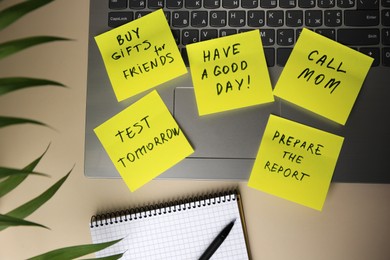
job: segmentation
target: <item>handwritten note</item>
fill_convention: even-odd
[[[288,120],[272,115],[270,115],[253,168],[248,184],[251,187],[280,197],[309,207],[318,210],[322,209],[329,187],[337,160],[342,147],[343,138],[335,135]]]
[[[244,107],[266,103],[274,101],[270,80],[263,50],[260,34],[258,30],[254,30],[248,32],[187,45],[187,50],[195,92],[199,115],[205,115]]]
[[[279,97],[343,125],[344,126],[356,100],[364,80],[373,61],[372,58],[304,28],[299,38],[274,89],[274,94]]]
[[[179,162],[194,151],[166,106],[155,90],[99,126],[94,131],[105,149],[116,168],[131,191],[134,191]]]
[[[187,70],[172,34],[162,9],[159,10],[95,37],[96,42],[99,48],[109,77],[117,99],[121,101],[186,73]]]

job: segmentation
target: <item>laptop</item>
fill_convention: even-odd
[[[155,87],[194,148],[193,154],[162,174],[158,178],[225,180],[248,180],[269,115],[273,114],[345,137],[345,141],[334,172],[333,182],[364,183],[390,183],[390,172],[388,168],[390,125],[387,121],[390,108],[390,0],[211,0],[95,0],[90,2],[88,64],[85,141],[85,176],[93,178],[119,178],[120,176],[94,133],[93,129],[147,94],[146,92],[121,102],[117,102],[95,41],[93,37],[158,9],[163,8],[184,60],[188,64],[185,46],[190,43],[233,34],[255,29],[260,29],[264,50],[272,84],[275,85],[302,28],[306,27],[373,57],[374,61],[347,122],[344,127],[276,98],[275,102],[202,117],[198,115],[190,73],[161,85]],[[200,24],[199,17],[204,17]]]

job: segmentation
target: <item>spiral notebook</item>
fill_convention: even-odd
[[[225,240],[212,257],[213,260],[219,260],[233,259],[238,260],[251,259],[247,240],[245,223],[240,195],[237,191],[211,194],[137,208],[91,216],[90,229],[93,243],[100,243],[123,238],[120,242],[95,254],[97,258],[116,254],[125,253],[121,259],[138,259],[157,260],[168,259],[193,260],[198,259],[222,229],[231,221],[235,219],[235,224]]]

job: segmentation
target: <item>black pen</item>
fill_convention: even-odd
[[[235,220],[233,220],[222,230],[209,246],[201,256],[199,259],[200,260],[207,260],[211,258],[211,257],[224,241],[230,232],[235,222]]]

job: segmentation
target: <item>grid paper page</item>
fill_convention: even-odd
[[[198,259],[205,250],[224,227],[233,220],[236,219],[234,226],[226,239],[215,253],[211,259],[216,260],[222,260],[231,259],[240,260],[249,259],[240,214],[239,207],[236,199],[232,199],[228,200],[229,196],[223,196],[220,203],[199,206],[199,203],[209,202],[209,199],[202,202],[196,202],[196,207],[193,209],[194,203],[188,203],[180,206],[182,210],[155,216],[139,217],[145,215],[145,213],[137,213],[137,219],[130,220],[91,228],[91,232],[93,243],[99,243],[124,238],[122,241],[111,247],[97,253],[96,256],[101,257],[126,252],[121,259],[145,259],[149,260],[158,259],[167,259],[171,260],[176,259],[183,260],[187,259],[191,260]]]

